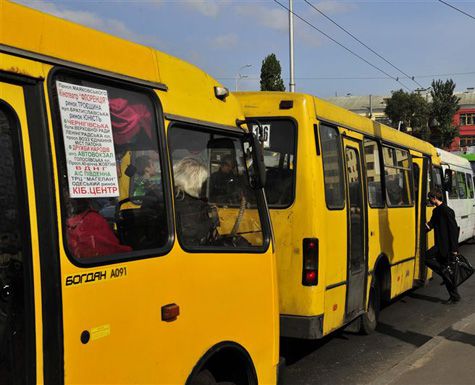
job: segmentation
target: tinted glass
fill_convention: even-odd
[[[466,173],[466,180],[468,191],[468,197],[470,198],[474,198],[474,189],[473,182],[471,174]]]
[[[342,162],[340,137],[337,129],[332,127],[321,124],[319,128],[322,151],[322,155],[324,175],[325,191],[326,205],[331,209],[341,209],[345,206],[344,195],[344,182],[342,170]]]
[[[192,128],[174,126],[169,129],[169,145],[172,158],[175,190],[175,207],[178,237],[182,245],[187,248],[222,248],[227,249],[259,247],[263,245],[263,234],[257,202],[257,192],[249,187],[241,138],[208,132]]]
[[[381,167],[380,156],[377,141],[366,139],[364,142],[364,152],[366,167],[366,173],[369,203],[371,207],[380,207],[384,206],[384,201],[382,191],[382,186]]]
[[[364,261],[364,252],[363,248],[364,244],[363,239],[363,228],[364,224],[363,215],[362,185],[359,156],[358,155],[358,151],[352,148],[346,148],[346,157],[349,201],[350,219],[350,232],[351,262],[350,268],[352,272],[357,271],[361,269]]]
[[[451,188],[449,192],[449,198],[452,199],[457,199],[459,198],[458,191],[458,184],[457,175],[455,171],[454,170],[450,170],[446,172],[450,172],[452,176],[451,184]]]
[[[293,201],[295,173],[295,156],[296,128],[294,123],[289,120],[273,120],[260,123],[263,130],[263,147],[264,161],[266,169],[266,184],[265,189],[268,205],[275,208],[289,206]],[[252,125],[253,132],[259,137],[258,129],[257,125]]]
[[[163,164],[160,159],[155,108],[151,98],[148,94],[76,78],[61,76],[55,82],[58,118],[60,116],[60,131],[64,145],[65,155],[60,165],[64,207],[66,243],[71,255],[81,260],[116,255],[123,257],[138,251],[148,252],[161,248],[167,243],[169,232],[164,197],[164,188],[161,169]]]
[[[386,199],[388,206],[391,207],[408,206],[413,204],[413,184],[412,161],[408,151],[383,146],[383,152],[385,175]]]
[[[22,231],[23,225],[20,220],[20,205],[18,197],[18,188],[19,182],[17,174],[19,166],[15,161],[14,146],[13,139],[16,129],[3,110],[3,106],[0,103],[0,151],[2,155],[2,162],[0,166],[0,286],[1,293],[0,298],[0,383],[11,384],[23,384],[25,377],[25,359],[27,355],[25,344],[25,333],[24,270],[24,256],[22,250]]]
[[[457,185],[458,195],[460,199],[465,199],[468,197],[467,192],[467,188],[466,184],[465,175],[463,172],[456,172]]]

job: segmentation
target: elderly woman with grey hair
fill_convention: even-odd
[[[193,158],[186,157],[177,162],[173,168],[174,173],[175,195],[175,208],[177,220],[177,228],[180,240],[184,246],[196,246],[210,244],[217,236],[216,224],[211,218],[209,205],[201,196],[201,192],[204,184],[208,178],[209,174],[205,166],[199,161]]]

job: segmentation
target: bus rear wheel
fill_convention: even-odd
[[[369,300],[368,309],[361,317],[360,328],[360,333],[366,335],[371,334],[375,330],[378,321],[380,308],[381,298],[381,293],[378,281],[376,280],[375,284],[371,287]]]

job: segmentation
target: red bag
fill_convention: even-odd
[[[67,239],[69,248],[75,258],[86,258],[116,254],[132,251],[130,246],[120,244],[116,236],[105,219],[97,212],[89,209],[87,211],[72,217],[67,220]]]

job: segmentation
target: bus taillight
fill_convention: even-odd
[[[303,260],[302,283],[305,286],[313,286],[317,285],[318,281],[318,239],[314,238],[304,238],[303,241]]]

